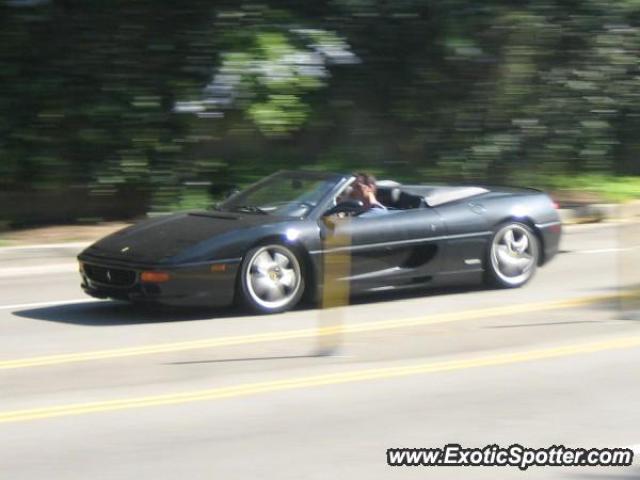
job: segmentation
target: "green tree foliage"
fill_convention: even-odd
[[[640,122],[640,4],[633,0],[610,2],[599,0],[512,2],[456,0],[327,0],[315,2],[264,1],[260,3],[150,0],[103,2],[96,0],[0,0],[0,181],[2,191],[86,188],[94,198],[141,192],[150,209],[202,205],[234,184],[243,184],[277,168],[365,169],[395,177],[508,181],[551,186],[550,176],[569,177],[576,173],[639,175],[637,130]]]

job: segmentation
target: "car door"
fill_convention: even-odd
[[[442,238],[444,234],[444,224],[439,214],[429,207],[409,210],[399,210],[373,216],[357,217],[337,221],[335,229],[328,231],[330,235],[341,235],[345,242],[341,249],[350,253],[351,275],[349,279],[354,287],[372,288],[415,283],[423,283],[439,270],[441,259]]]
[[[446,221],[447,239],[443,247],[443,254],[441,267],[443,272],[452,273],[461,273],[481,270],[487,249],[487,243],[491,240],[492,232],[485,216],[486,209],[481,200],[477,200],[463,200],[439,206],[434,208]]]

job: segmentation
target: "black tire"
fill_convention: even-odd
[[[515,221],[509,221],[496,226],[494,233],[488,245],[485,261],[485,283],[490,286],[501,288],[518,288],[529,282],[536,272],[540,256],[540,246],[537,236],[528,225]]]
[[[303,296],[305,289],[305,270],[304,265],[296,251],[290,247],[277,243],[271,243],[258,246],[249,250],[245,256],[239,273],[238,284],[239,303],[253,313],[277,313],[287,311],[295,307]]]

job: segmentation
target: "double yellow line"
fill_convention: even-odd
[[[600,342],[527,351],[518,353],[511,353],[457,360],[426,363],[384,368],[377,368],[253,383],[173,394],[167,394],[125,399],[63,405],[4,412],[0,412],[0,423],[16,422],[56,417],[122,410],[156,406],[183,404],[192,402],[216,400],[275,392],[375,380],[390,379],[424,374],[503,365],[592,353],[607,350],[640,347],[640,336]]]
[[[14,369],[129,357],[231,346],[256,344],[297,339],[315,338],[330,335],[381,331],[469,320],[510,316],[522,313],[531,313],[554,310],[574,308],[620,299],[622,295],[603,295],[599,296],[582,297],[565,300],[480,309],[460,312],[443,313],[411,318],[356,323],[330,327],[289,330],[246,335],[230,336],[188,341],[155,344],[142,346],[70,353],[0,361],[0,370]]]

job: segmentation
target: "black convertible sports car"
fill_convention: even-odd
[[[378,198],[388,209],[384,214],[359,216],[364,208],[347,195],[354,177],[348,174],[284,171],[272,175],[232,196],[213,210],[184,212],[150,219],[121,230],[98,241],[79,254],[82,287],[88,294],[97,297],[180,305],[225,305],[237,301],[259,312],[278,312],[290,309],[304,297],[316,299],[323,285],[323,260],[332,252],[350,253],[350,273],[335,281],[347,283],[351,292],[386,290],[429,285],[455,284],[483,280],[500,287],[519,287],[531,279],[537,267],[551,260],[557,254],[561,232],[561,223],[553,201],[545,194],[534,189],[455,186],[403,185],[390,181],[378,182]],[[338,231],[350,240],[348,244],[336,247],[330,241]]]

